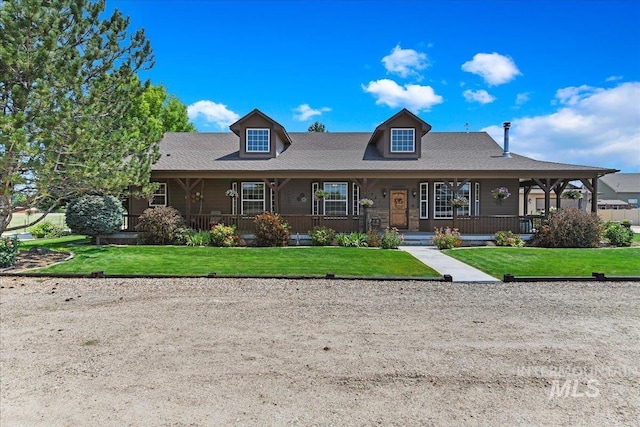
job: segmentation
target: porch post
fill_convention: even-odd
[[[554,191],[556,194],[556,208],[559,209],[561,208],[561,197],[562,193],[565,189],[567,186],[569,182],[568,181],[564,181],[560,183],[559,183],[554,187]]]
[[[597,195],[598,181],[598,177],[594,177],[591,181],[588,179],[582,179],[580,180],[591,193],[592,194],[591,199],[592,200],[591,211],[593,213],[597,213]]]

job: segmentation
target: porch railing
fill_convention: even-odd
[[[341,215],[280,215],[291,226],[291,232],[305,234],[316,226],[319,227],[325,226],[339,232],[365,231],[365,221],[363,216]],[[190,215],[185,217],[185,221],[188,226],[196,230],[210,230],[215,224],[235,225],[240,234],[249,234],[253,233],[255,228],[254,222],[255,216],[222,214]],[[125,215],[122,229],[128,231],[134,231],[138,221],[139,215]]]
[[[536,216],[529,215],[525,216],[458,216],[455,221],[454,226],[463,234],[494,234],[499,231],[511,231],[517,234],[528,234],[540,228],[543,218],[542,216]]]
[[[540,228],[544,216],[458,216],[449,225],[457,229],[463,234],[493,234],[499,231],[512,231],[518,234],[528,234]],[[317,226],[331,228],[337,232],[350,232],[357,231],[362,232],[366,229],[364,216],[340,215],[325,216],[321,215],[281,215],[291,227],[291,232],[305,234]],[[185,218],[186,225],[197,230],[210,230],[212,226],[218,224],[235,225],[240,234],[250,234],[254,232],[254,216],[222,214],[207,215],[191,215]],[[125,215],[122,229],[126,231],[135,231],[139,215]]]

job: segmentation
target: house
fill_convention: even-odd
[[[508,149],[508,123],[505,123],[505,146],[501,147],[486,132],[432,132],[429,124],[404,108],[371,131],[318,133],[289,131],[257,108],[230,126],[231,132],[217,133],[167,133],[160,142],[161,158],[153,165],[151,179],[160,185],[151,200],[130,199],[128,208],[130,228],[135,224],[135,218],[149,207],[170,205],[179,210],[193,228],[206,229],[217,223],[236,224],[241,232],[252,230],[252,216],[263,211],[278,212],[286,218],[295,233],[304,233],[316,226],[328,226],[337,231],[361,231],[369,227],[379,228],[392,227],[411,232],[432,232],[435,227],[457,227],[462,233],[484,234],[502,230],[527,233],[532,227],[530,218],[519,216],[518,192],[521,187],[526,195],[534,188],[540,188],[545,194],[545,211],[549,212],[552,194],[561,194],[570,181],[581,181],[593,194],[597,194],[598,179],[616,170],[541,161],[510,153]],[[495,199],[491,191],[503,186],[513,197]],[[455,196],[467,198],[467,206],[453,207],[451,201]],[[365,209],[358,202],[364,198],[372,200],[373,206]],[[327,197],[317,198],[318,190],[324,190]]]
[[[598,209],[626,209],[639,208],[640,192],[640,173],[616,173],[604,176],[599,179],[599,194]]]

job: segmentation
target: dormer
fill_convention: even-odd
[[[246,159],[267,159],[277,157],[292,142],[284,127],[257,109],[255,109],[230,126],[230,130],[239,137],[239,157]]]
[[[379,152],[384,158],[397,159],[416,159],[421,157],[421,138],[432,129],[430,125],[406,109],[402,110],[378,126],[374,131],[369,141],[369,144],[374,144]]]

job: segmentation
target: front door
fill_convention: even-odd
[[[390,226],[402,229],[408,228],[408,215],[407,194],[407,190],[390,190]]]

